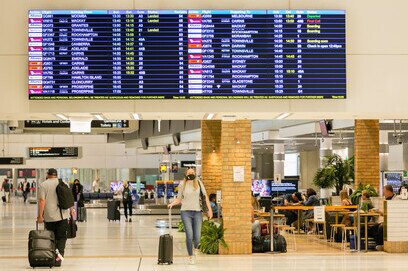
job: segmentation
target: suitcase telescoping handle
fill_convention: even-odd
[[[169,212],[169,234],[171,234],[172,224],[171,213],[171,209],[173,208],[168,208]]]

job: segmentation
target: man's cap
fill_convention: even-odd
[[[54,168],[50,168],[49,170],[48,168],[47,175],[58,175],[58,173],[56,169]]]

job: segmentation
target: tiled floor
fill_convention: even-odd
[[[68,242],[64,267],[57,269],[64,270],[93,270],[97,271],[132,270],[221,270],[225,271],[232,270],[368,270],[408,270],[408,255],[391,255],[384,253],[373,252],[367,253],[354,253],[344,252],[323,242],[305,236],[297,238],[297,251],[293,251],[293,245],[290,238],[287,238],[289,251],[285,254],[263,254],[243,256],[199,256],[197,264],[193,266],[187,265],[185,261],[185,249],[184,234],[173,229],[175,264],[171,266],[157,266],[157,258],[158,236],[167,230],[155,228],[154,223],[158,217],[148,216],[136,216],[133,223],[117,222],[107,222],[105,209],[88,209],[88,222],[79,224],[79,230],[77,238]],[[14,203],[5,205],[0,203],[0,270],[22,270],[29,269],[27,257],[27,232],[35,227],[36,206],[14,201]]]

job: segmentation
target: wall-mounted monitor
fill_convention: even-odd
[[[386,182],[387,185],[391,185],[393,188],[394,193],[399,194],[399,190],[402,185],[403,177],[403,172],[385,172],[384,175]]]
[[[247,99],[323,99],[346,99],[346,26],[344,10],[31,10],[28,14],[28,97],[33,100],[90,99]]]
[[[252,183],[251,190],[254,196],[268,197],[271,196],[271,180],[267,180],[263,179],[264,180],[252,180]]]
[[[282,180],[281,183],[272,183],[271,191],[272,195],[292,194],[293,193],[298,192],[298,180]]]

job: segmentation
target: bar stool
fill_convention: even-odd
[[[357,227],[347,226],[343,228],[344,233],[343,235],[344,241],[344,245],[343,249],[345,250],[346,249],[347,241],[347,232],[349,232],[350,237],[353,233],[354,237],[355,235],[356,237]],[[357,242],[355,238],[354,241],[355,239],[355,247],[357,247],[356,242]]]
[[[279,227],[282,233],[285,233],[282,235],[287,235],[292,237],[292,241],[294,246],[294,251],[297,251],[296,237],[295,230],[296,232],[296,228],[292,226],[284,225],[280,227]]]
[[[330,235],[330,239],[329,242],[335,243],[335,235],[338,229],[341,229],[342,237],[341,236],[342,246],[343,248],[344,244],[344,238],[345,230],[344,232],[345,224],[333,224],[329,226],[331,227]]]
[[[314,225],[314,231],[317,237],[320,237],[318,236],[325,238],[323,239],[327,239],[326,228],[326,222],[320,221],[313,221]],[[323,230],[322,234],[320,234],[319,225],[322,225],[323,226]]]

